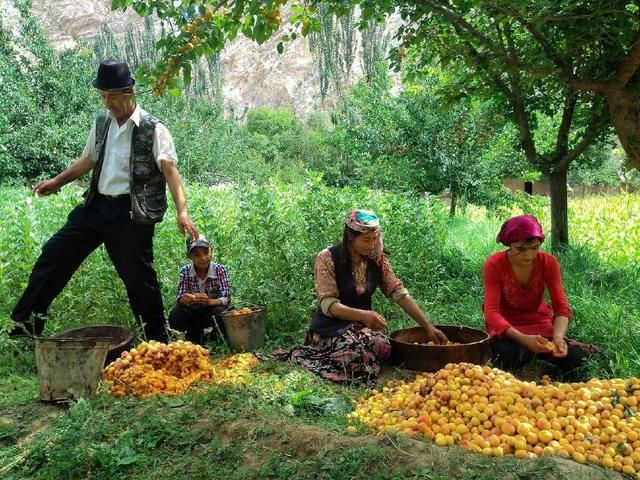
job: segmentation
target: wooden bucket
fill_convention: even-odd
[[[91,397],[95,395],[101,372],[106,356],[111,344],[104,338],[63,339],[45,338],[35,338],[35,351],[40,391],[40,400],[45,401],[59,401],[75,399],[82,397]]]

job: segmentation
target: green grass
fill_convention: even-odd
[[[275,183],[259,186],[189,187],[188,193],[191,216],[214,243],[217,261],[225,264],[231,273],[235,302],[267,304],[268,310],[266,350],[301,342],[315,304],[313,285],[313,263],[316,252],[339,240],[345,212],[355,205],[376,209],[382,218],[386,245],[395,271],[435,324],[459,324],[484,328],[481,310],[483,297],[482,266],[487,256],[503,247],[495,243],[495,234],[504,219],[488,216],[484,210],[469,206],[465,215],[449,219],[438,200],[359,189],[331,189],[312,179],[306,184],[287,185]],[[572,247],[560,256],[566,292],[574,314],[568,333],[577,339],[601,346],[607,354],[593,361],[586,375],[631,376],[640,372],[640,299],[636,293],[640,287],[639,196],[621,195],[570,200]],[[68,188],[52,198],[33,198],[27,189],[0,187],[0,211],[4,227],[0,233],[0,327],[9,328],[8,314],[20,295],[43,242],[65,222],[67,212],[81,201],[80,189]],[[140,331],[133,319],[123,287],[102,247],[88,258],[51,307],[47,334],[86,324],[107,323],[126,324]],[[171,210],[158,228],[155,240],[156,264],[167,311],[172,307],[179,266],[186,262],[182,240],[177,231]],[[375,307],[388,318],[392,329],[413,325],[411,320],[379,293],[374,299]],[[0,363],[0,370],[15,371],[17,355],[14,347],[0,336],[0,350],[8,354]],[[546,228],[549,223],[548,212],[542,208],[537,212]]]
[[[301,341],[315,303],[313,292],[313,262],[316,252],[340,239],[342,218],[353,205],[372,207],[382,216],[385,240],[394,269],[435,323],[483,326],[481,268],[486,257],[501,248],[494,239],[502,219],[488,218],[484,212],[469,206],[466,216],[449,220],[443,207],[435,200],[357,189],[330,189],[312,180],[309,184],[203,188],[194,186],[188,192],[192,217],[213,240],[218,261],[229,267],[236,301],[268,304],[268,348]],[[635,361],[639,336],[640,303],[637,294],[640,279],[637,212],[640,208],[640,197],[626,195],[572,200],[571,209],[573,246],[560,257],[568,299],[576,313],[569,332],[580,340],[597,343],[610,352],[618,352],[629,360],[612,357],[596,367],[597,374],[630,375],[639,368]],[[5,225],[0,234],[0,327],[9,327],[7,316],[25,285],[42,243],[64,223],[68,211],[80,201],[80,191],[70,187],[52,198],[32,198],[26,189],[1,187],[0,211]],[[90,323],[121,323],[135,327],[124,290],[103,248],[99,248],[81,267],[51,307],[47,334]],[[178,269],[187,260],[170,211],[165,221],[158,226],[155,242],[156,264],[167,311],[173,304]],[[375,304],[390,320],[393,328],[409,325],[412,321],[379,295]],[[549,216],[541,210],[541,220],[546,226]]]
[[[617,478],[612,473],[593,467],[581,468],[569,461],[571,476],[563,477],[561,466],[555,460],[519,461],[514,458],[494,459],[476,455],[458,448],[440,448],[431,443],[396,435],[373,437],[363,431],[353,434],[344,433],[346,425],[342,407],[364,392],[360,388],[338,387],[322,382],[309,372],[286,365],[268,362],[258,368],[250,384],[242,386],[199,387],[179,397],[123,398],[115,399],[101,392],[94,401],[82,400],[72,403],[67,411],[49,417],[50,427],[24,436],[0,446],[0,473],[3,479],[59,479],[92,478],[98,479],[193,478],[224,479],[325,479],[329,480],[372,479],[487,479],[528,478],[535,479],[558,478]],[[36,386],[30,386],[32,395]]]
[[[176,398],[113,399],[101,391],[94,401],[81,400],[64,410],[39,403],[32,342],[12,340],[0,332],[0,476],[4,479],[124,478],[317,479],[397,479],[617,478],[613,473],[594,468],[578,469],[575,463],[543,459],[533,462],[480,457],[456,448],[444,448],[399,436],[372,437],[363,431],[346,435],[345,414],[364,390],[361,386],[334,386],[301,369],[274,362],[261,363],[250,385],[200,388]],[[301,342],[313,307],[313,260],[316,252],[340,238],[342,217],[352,205],[373,207],[382,215],[386,246],[395,270],[435,323],[483,327],[481,270],[485,258],[501,247],[494,240],[501,221],[470,207],[464,216],[448,219],[445,211],[436,201],[355,189],[333,190],[312,182],[307,185],[288,186],[276,184],[243,188],[190,188],[188,192],[192,216],[215,243],[218,259],[230,268],[237,301],[268,304],[268,350]],[[591,362],[585,375],[630,377],[640,373],[640,317],[638,243],[621,241],[620,231],[632,238],[636,225],[629,220],[640,204],[639,196],[571,200],[573,246],[560,256],[566,290],[574,314],[569,335],[602,346],[606,353]],[[0,232],[0,327],[9,327],[8,314],[25,283],[41,245],[64,221],[67,213],[79,200],[78,191],[70,188],[51,198],[33,199],[25,189],[1,187],[0,210],[5,226]],[[88,259],[53,305],[47,334],[90,323],[120,323],[134,326],[124,290],[103,250],[99,250]],[[167,309],[171,306],[179,266],[185,261],[182,242],[170,215],[158,228],[155,243],[157,268]],[[413,323],[396,307],[378,295],[374,301],[395,330]],[[213,344],[213,355],[225,354],[223,344]],[[585,209],[602,213],[582,216]],[[539,213],[544,224],[549,221],[544,211]],[[619,246],[606,246],[610,237]]]

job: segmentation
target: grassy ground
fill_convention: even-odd
[[[354,386],[339,387],[327,384],[309,373],[283,364],[268,362],[257,367],[249,385],[196,388],[180,397],[128,398],[114,399],[101,391],[94,401],[81,400],[65,408],[39,404],[36,380],[26,373],[5,377],[0,384],[0,426],[0,476],[4,479],[52,479],[75,478],[115,479],[125,478],[290,479],[488,479],[596,479],[619,478],[616,474],[596,467],[582,466],[568,460],[544,458],[536,461],[523,461],[512,458],[494,459],[472,454],[459,448],[440,448],[431,443],[400,436],[372,436],[363,431],[348,435],[344,415],[363,390]]]
[[[100,391],[95,401],[80,401],[64,408],[39,403],[33,348],[29,342],[11,340],[0,332],[0,479],[106,478],[335,479],[360,478],[473,479],[581,479],[618,478],[614,473],[560,459],[525,460],[484,458],[456,448],[436,448],[432,443],[400,437],[373,437],[362,431],[347,435],[345,416],[354,400],[365,392],[358,386],[332,386],[303,370],[269,362],[260,366],[250,385],[230,387],[202,387],[176,398],[114,399]],[[268,303],[268,342],[264,350],[300,342],[313,307],[312,254],[339,238],[340,221],[348,205],[368,203],[384,215],[386,241],[395,269],[435,323],[482,326],[481,308],[482,298],[481,269],[485,257],[497,249],[494,238],[501,221],[469,207],[465,215],[449,220],[436,203],[358,191],[334,191],[315,186],[302,189],[274,186],[257,190],[192,188],[189,193],[194,216],[216,243],[219,257],[231,269],[239,301]],[[574,312],[570,335],[602,346],[607,353],[591,361],[585,376],[640,376],[640,311],[638,263],[638,197],[615,197],[571,201],[573,247],[560,256],[567,293]],[[77,201],[77,192],[69,191],[53,198],[30,201],[26,190],[2,189],[0,212],[6,225],[0,232],[0,328],[8,326],[7,316],[44,240],[64,221],[65,214]],[[89,323],[132,323],[124,292],[103,251],[92,254],[53,306],[47,333]],[[157,263],[166,303],[170,307],[178,269],[183,261],[182,242],[169,220],[159,227],[156,240]],[[394,329],[412,324],[384,299],[375,299]],[[311,205],[323,214],[305,216]],[[215,355],[222,353],[222,345],[211,345]],[[391,370],[387,376],[411,375]],[[540,212],[544,225],[549,223],[544,211]]]

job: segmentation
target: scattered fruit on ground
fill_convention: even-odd
[[[243,381],[252,367],[258,362],[253,354],[238,354],[214,363],[210,360],[208,350],[192,343],[180,340],[174,343],[166,344],[155,341],[145,342],[127,352],[123,352],[119,358],[104,368],[102,372],[103,378],[113,396],[133,395],[138,396],[145,396],[157,394],[169,395],[183,393],[194,383],[200,381],[207,381],[215,383],[231,383]]]
[[[243,353],[241,354],[236,354],[213,363],[213,375],[210,381],[216,384],[239,384],[247,381],[252,374],[251,371],[259,362],[255,355],[251,353]]]
[[[348,418],[351,423],[359,422],[376,433],[399,432],[412,436],[425,436],[441,446],[458,445],[476,452],[496,456],[512,454],[520,458],[533,458],[546,455],[558,455],[570,458],[579,463],[590,462],[640,478],[640,378],[603,380],[595,379],[579,383],[552,382],[545,376],[540,383],[522,381],[503,371],[493,368],[465,363],[449,364],[434,374],[418,374],[413,382],[390,382],[380,391],[375,390],[361,398]]]

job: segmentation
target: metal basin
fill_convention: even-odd
[[[261,347],[265,342],[266,330],[266,320],[267,312],[265,306],[254,306],[251,312],[240,314],[233,310],[228,310],[223,313],[222,317],[230,348],[236,352],[247,352],[254,351]]]
[[[105,365],[115,360],[124,351],[131,347],[134,335],[133,331],[127,327],[119,325],[91,325],[93,326],[82,327],[62,332],[53,336],[52,339],[74,339],[101,338],[106,339],[109,344],[109,348],[105,362]]]
[[[419,345],[414,342],[427,343],[426,333],[422,327],[414,327],[395,331],[390,334],[392,349],[391,355],[393,364],[415,371],[436,372],[449,363],[467,362],[482,365],[486,364],[490,356],[489,335],[481,330],[463,326],[435,326],[447,336],[449,340],[460,345]]]

